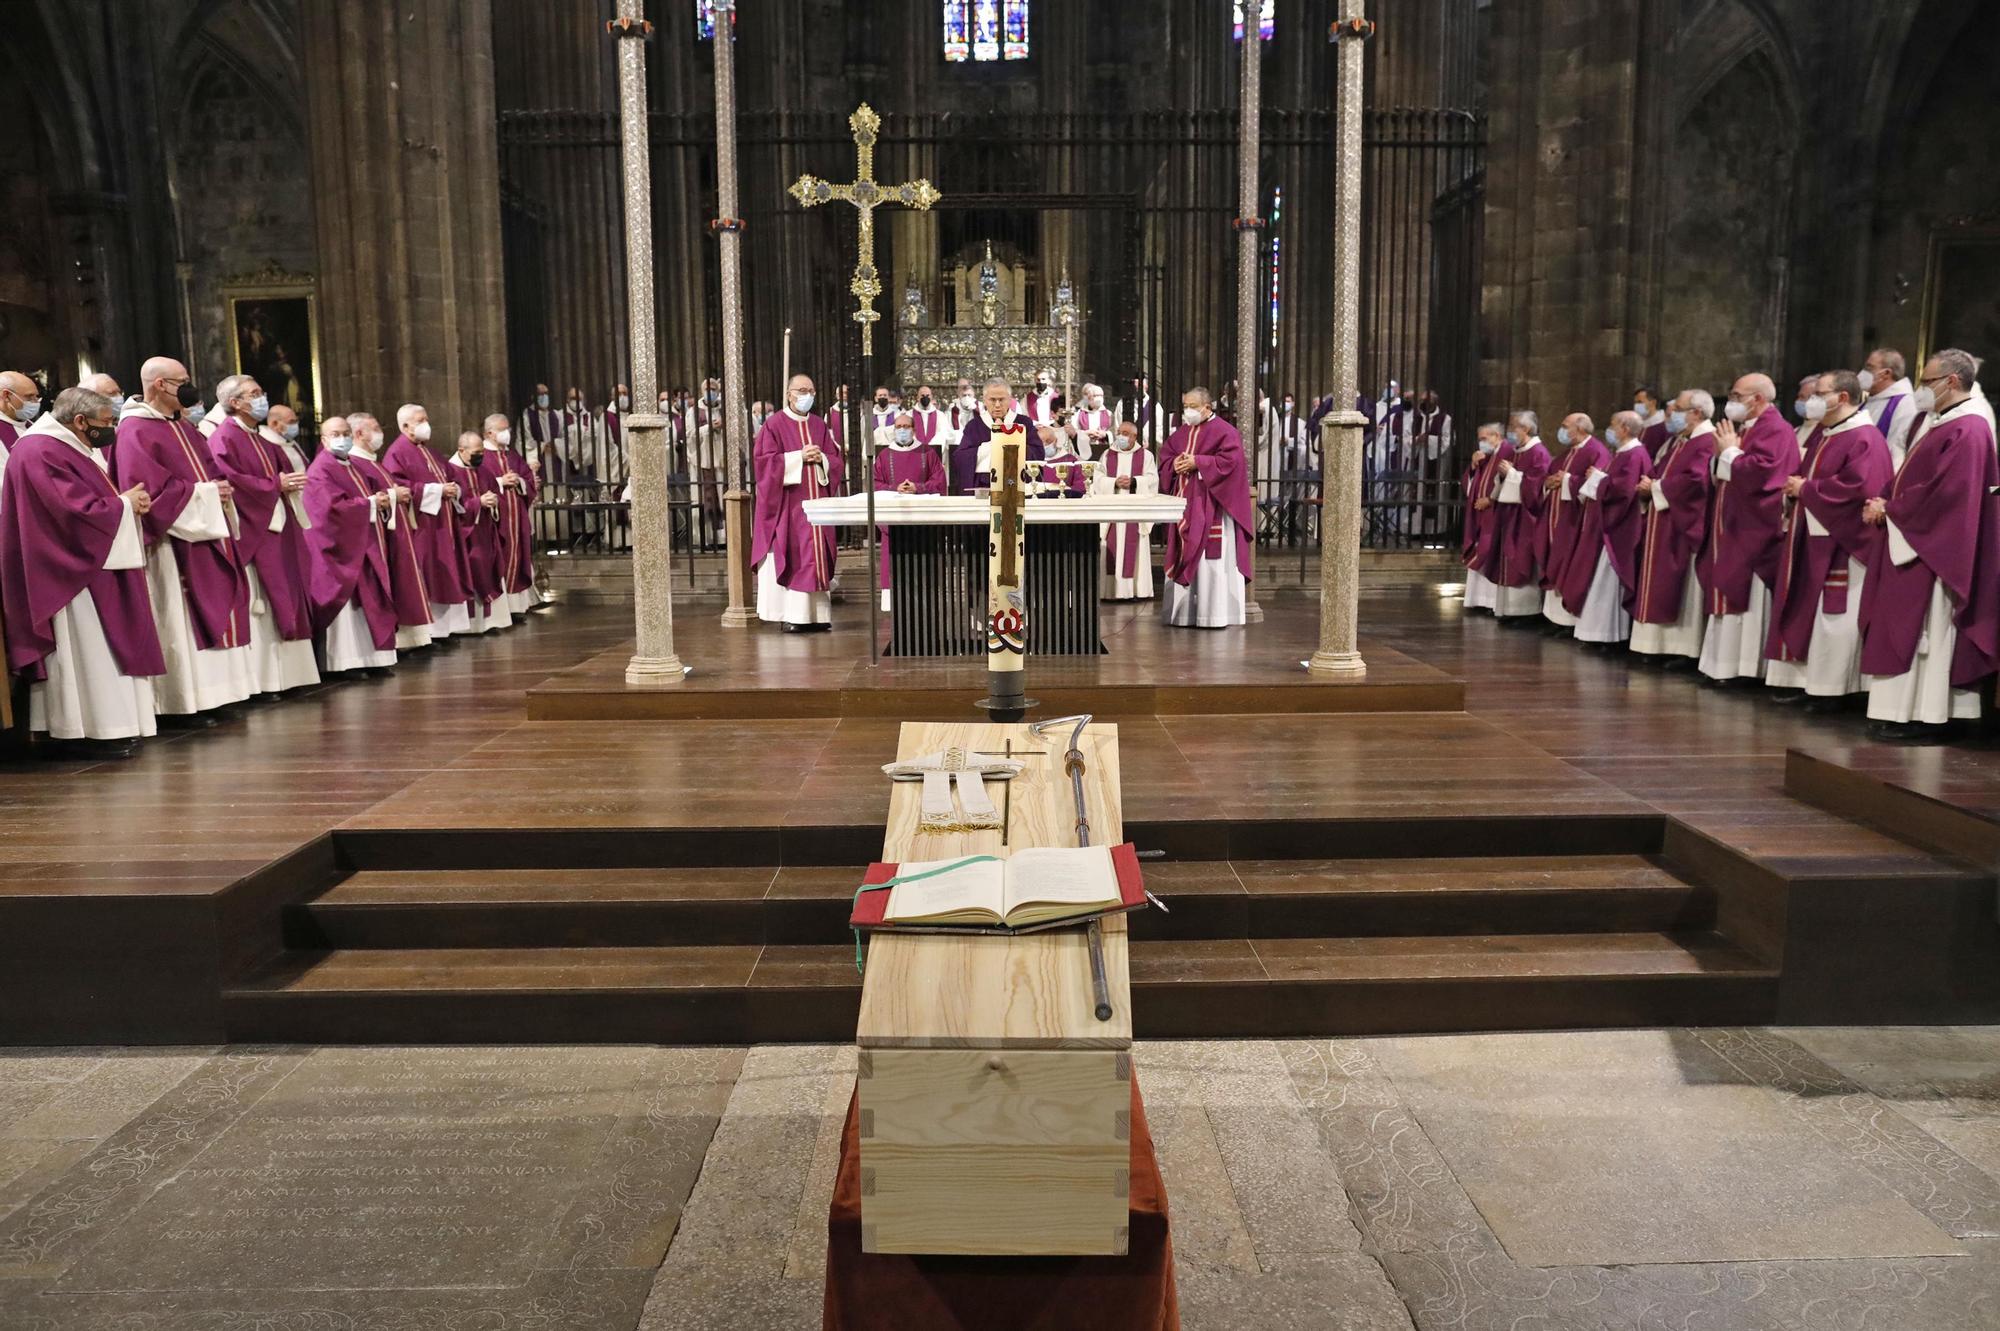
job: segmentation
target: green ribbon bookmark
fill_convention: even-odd
[[[861,894],[892,888],[901,884],[918,882],[974,864],[986,862],[997,862],[1000,857],[989,855],[976,855],[929,869],[920,873],[897,876],[880,883],[862,885],[854,895],[854,905],[857,909]],[[864,973],[864,946],[862,930],[855,927],[855,962],[858,973]]]

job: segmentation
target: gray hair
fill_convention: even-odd
[[[1196,386],[1188,390],[1184,395],[1196,397],[1204,407],[1212,407],[1214,401],[1213,396],[1209,389],[1203,386]]]
[[[1643,422],[1636,412],[1626,410],[1615,413],[1611,420],[1612,429],[1620,431],[1629,437],[1638,437],[1643,429]]]
[[[1587,436],[1595,433],[1594,419],[1588,413],[1578,412],[1574,414],[1580,422],[1582,433]]]
[[[112,398],[87,388],[78,386],[64,389],[57,396],[53,405],[52,418],[59,423],[66,424],[79,416],[94,417],[102,413],[110,413],[116,416],[117,404]]]
[[[1525,426],[1532,434],[1539,434],[1540,428],[1538,414],[1532,410],[1522,409],[1514,412],[1510,418],[1513,423]]]
[[[416,412],[425,410],[421,404],[407,403],[398,408],[396,415],[396,422],[400,431],[407,431]]]
[[[250,376],[239,373],[227,376],[218,383],[215,390],[214,399],[215,404],[227,411],[229,400],[242,390],[246,383],[253,382]]]
[[[1876,349],[1871,355],[1881,359],[1885,369],[1894,379],[1902,379],[1907,371],[1906,360],[1902,353],[1892,348],[1882,347]]]
[[[1706,390],[1697,388],[1684,391],[1689,401],[1689,408],[1702,416],[1704,420],[1712,420],[1715,413],[1715,401],[1713,395]]]
[[[1934,353],[1930,359],[1930,364],[1936,366],[1941,373],[1955,376],[1962,390],[1970,392],[1977,380],[1980,364],[1978,360],[1968,352],[1958,349],[1946,349]]]
[[[1013,384],[1003,376],[993,376],[986,381],[982,388],[991,388],[997,386],[1004,388],[1011,394],[1013,390]]]
[[[1483,423],[1477,427],[1475,434],[1482,434],[1488,432],[1505,435],[1505,428],[1502,423],[1496,421]]]

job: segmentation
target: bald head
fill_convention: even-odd
[[[169,418],[177,416],[182,409],[178,394],[180,387],[189,382],[188,372],[182,363],[170,357],[158,356],[147,359],[141,366],[140,375],[142,397],[147,406]]]
[[[122,391],[119,384],[111,375],[99,372],[91,375],[83,379],[78,386],[82,387],[106,397],[115,399],[119,397]]]
[[[0,412],[24,425],[39,412],[40,392],[34,381],[22,372],[9,370],[0,374]]]

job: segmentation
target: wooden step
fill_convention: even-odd
[[[1711,933],[1641,933],[1136,942],[1132,960],[1135,1012],[1140,1033],[1153,1038],[1367,1033],[1763,1022],[1775,1017],[1776,973]],[[697,947],[353,949],[293,954],[224,994],[225,1018],[231,1040],[311,1042],[502,1041],[736,1043],[851,1040],[861,991],[851,945]]]
[[[1141,912],[1132,922],[1137,939],[1251,938],[1700,930],[1713,923],[1713,896],[1640,855],[1538,857],[1157,862],[1147,865],[1148,883],[1170,910]],[[290,913],[287,939],[298,949],[712,946],[832,942],[842,937],[860,871],[856,868],[748,868],[447,871],[374,871],[359,873]]]

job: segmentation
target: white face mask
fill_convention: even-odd
[[[428,442],[431,437],[431,424],[427,421],[421,421],[412,426],[409,432],[411,438],[415,441],[421,443]]]
[[[794,410],[800,414],[810,413],[815,401],[815,395],[808,392],[795,395],[794,404]]]
[[[1873,372],[1865,369],[1858,374],[1861,390],[1865,393],[1873,392],[1875,385],[1875,376]]]
[[[1726,403],[1725,414],[1729,421],[1740,424],[1747,419],[1749,412],[1747,405],[1734,399]]]
[[[1913,396],[1913,404],[1919,413],[1928,414],[1936,410],[1937,402],[1936,391],[1926,385],[1917,389]]]
[[[1200,408],[1188,407],[1182,411],[1182,418],[1185,424],[1189,426],[1199,425],[1203,418]]]
[[[1480,438],[1478,445],[1478,451],[1484,455],[1490,455],[1496,452],[1499,446],[1497,441],[1489,438]]]
[[[1817,421],[1822,419],[1828,414],[1829,406],[1824,397],[1817,394],[1806,399],[1804,403],[1803,418],[1809,421]]]
[[[971,410],[975,405],[975,397],[969,392],[960,397],[960,405],[962,409]]]
[[[1650,410],[1643,401],[1635,400],[1633,407],[1634,412],[1644,418],[1649,418],[1652,414],[1651,408]]]
[[[494,441],[501,449],[511,446],[511,428],[501,430],[495,433]]]
[[[914,441],[914,432],[912,428],[906,427],[899,427],[894,431],[896,443],[907,446]]]
[[[1090,394],[1086,400],[1087,408],[1093,411],[1101,409],[1103,404],[1103,400],[1101,394]]]
[[[343,458],[348,456],[354,449],[354,441],[351,435],[338,435],[325,438],[325,448],[335,456]]]

